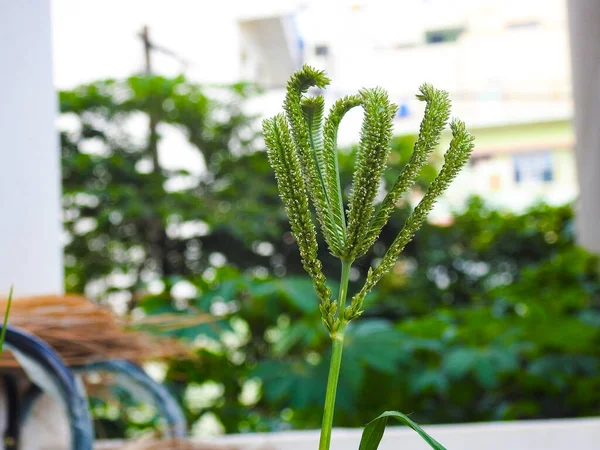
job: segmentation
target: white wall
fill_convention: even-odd
[[[52,81],[51,29],[49,0],[0,0],[0,215],[0,295],[6,293],[10,284],[14,283],[16,295],[58,293],[63,289],[60,204],[60,178],[58,142],[55,127],[57,103]]]

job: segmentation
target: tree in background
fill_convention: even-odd
[[[109,80],[97,82],[60,94],[63,122],[72,125],[61,133],[63,172],[63,204],[68,241],[66,246],[67,286],[68,291],[82,291],[96,282],[95,296],[102,299],[115,292],[135,306],[135,293],[148,281],[163,277],[196,275],[208,267],[211,254],[217,250],[225,254],[244,249],[245,234],[240,228],[244,221],[234,228],[227,226],[232,217],[249,215],[257,207],[246,202],[234,202],[227,198],[231,164],[234,159],[252,171],[255,135],[251,119],[242,112],[240,104],[255,91],[251,86],[242,84],[214,89],[217,100],[208,96],[204,90],[181,77],[173,79],[158,77],[132,77],[124,81]],[[158,154],[163,131],[182,133],[206,167],[206,172],[193,174],[184,169],[171,170],[161,166]],[[158,134],[148,139],[148,123],[150,115],[157,122]],[[259,262],[252,252],[245,254],[241,250],[239,255],[255,265]],[[253,190],[249,172],[241,185],[236,187]],[[268,190],[257,192],[257,200],[269,198]],[[167,159],[170,149],[164,148]]]
[[[317,300],[301,266],[257,130],[259,123],[245,113],[245,102],[258,92],[252,85],[201,87],[182,78],[132,77],[125,80],[102,80],[61,94],[61,112],[66,281],[68,291],[81,292],[135,314],[173,313],[186,317],[208,311],[219,320],[166,332],[195,342],[197,358],[167,363],[166,382],[182,403],[191,425],[215,418],[227,432],[319,427],[323,393],[313,386],[325,386],[327,337],[321,328]],[[600,321],[596,259],[575,247],[572,234],[572,208],[539,206],[521,215],[500,213],[474,198],[464,212],[455,215],[453,227],[425,226],[369,300],[368,317],[348,329],[344,363],[350,373],[339,388],[337,426],[362,426],[383,408],[419,411],[415,419],[422,423],[575,416],[598,414],[600,382]],[[189,152],[202,160],[206,170],[196,173],[161,166],[156,147],[165,155],[175,151],[164,136],[176,133],[186,137]],[[410,206],[404,203],[370,253],[357,262],[351,278],[357,283],[399,232]],[[153,425],[152,416],[130,415],[128,420],[118,419],[101,404],[93,404],[111,437]],[[393,140],[391,171],[385,175],[388,187],[411,154],[414,137]],[[353,151],[350,147],[341,152],[342,185],[350,184]],[[337,274],[337,266],[320,242],[326,276]],[[148,133],[149,116],[158,124],[156,137]],[[422,183],[436,173],[430,165],[424,169]],[[403,386],[391,396],[383,386]],[[359,350],[368,342],[370,352]]]

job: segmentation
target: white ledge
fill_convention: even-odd
[[[433,425],[424,427],[428,433],[450,450],[598,450],[600,446],[600,418],[541,420],[450,425]],[[244,450],[316,450],[318,446],[319,432],[314,430],[268,433],[236,434],[204,439],[201,441],[238,447]],[[378,450],[428,450],[429,448],[416,433],[405,427],[389,427]],[[362,429],[335,429],[333,432],[331,450],[358,450]]]

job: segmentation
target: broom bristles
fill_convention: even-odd
[[[9,320],[9,325],[21,328],[41,338],[57,351],[67,365],[79,365],[99,360],[114,359],[126,359],[139,362],[162,358],[189,356],[189,351],[178,341],[158,337],[127,329],[132,324],[128,324],[107,309],[93,303],[85,297],[73,295],[54,296],[50,295],[14,299]],[[4,368],[17,368],[19,365],[10,352],[4,352],[0,364]],[[6,309],[6,300],[0,300],[0,312]],[[207,316],[194,319],[208,321]]]

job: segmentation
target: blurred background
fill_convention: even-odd
[[[594,198],[594,175],[586,172],[588,185],[577,174],[573,90],[568,11],[566,0],[240,1],[53,0],[50,8],[34,1],[2,6],[13,16],[0,34],[10,46],[9,54],[25,68],[0,76],[9,100],[1,109],[4,135],[21,134],[0,152],[6,172],[0,202],[15,220],[2,225],[5,251],[14,256],[3,269],[22,293],[40,293],[50,290],[80,293],[132,319],[163,313],[208,319],[172,328],[151,327],[146,331],[185,339],[194,350],[189,358],[153,362],[147,369],[177,396],[194,435],[319,428],[329,356],[329,340],[320,322],[317,299],[301,266],[260,137],[260,120],[279,111],[288,77],[304,63],[326,70],[333,83],[324,93],[327,104],[362,87],[384,86],[399,107],[386,182],[389,186],[410,156],[424,106],[414,98],[421,83],[428,82],[451,93],[453,115],[463,119],[477,140],[471,162],[436,207],[432,217],[368,301],[367,313],[349,329],[335,426],[360,427],[385,409],[411,412],[418,423],[450,423],[600,415],[600,283],[594,221],[576,225],[575,205],[581,205],[580,186],[591,186],[587,198]],[[93,400],[98,433],[104,437],[135,436],[156,426],[156,412],[120,394]],[[360,287],[368,268],[377,263],[440,166],[447,135],[411,194],[405,198],[372,251],[353,266],[351,290]],[[342,183],[349,187],[362,113],[353,110],[340,128]],[[339,276],[337,263],[322,244],[319,249],[327,277],[333,281]],[[57,111],[58,141],[53,127],[36,131],[32,121],[46,119]],[[35,49],[24,36],[43,37]],[[21,30],[32,20],[30,35]],[[25,122],[15,125],[19,113]]]

